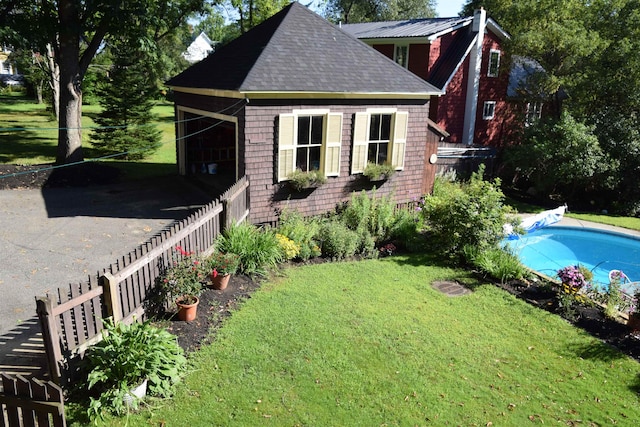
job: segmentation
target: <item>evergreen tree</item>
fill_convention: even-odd
[[[122,158],[129,160],[137,160],[148,156],[157,150],[161,144],[161,133],[152,122],[157,118],[151,111],[156,93],[156,85],[151,73],[147,71],[148,67],[143,55],[137,47],[121,43],[113,49],[114,54],[113,65],[106,80],[98,90],[102,112],[94,119],[100,128],[93,130],[91,142],[94,147],[109,153],[123,153]]]

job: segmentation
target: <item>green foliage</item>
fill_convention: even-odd
[[[390,232],[395,220],[395,204],[392,195],[377,197],[374,189],[369,197],[366,191],[352,194],[350,201],[339,214],[340,219],[346,224],[349,229],[357,231],[361,233],[367,232],[372,236],[373,240],[377,242],[388,239]]]
[[[130,416],[128,427],[226,425],[234,426],[288,425],[333,426],[428,425],[441,426],[470,425],[489,426],[555,425],[586,424],[630,425],[640,417],[637,392],[639,363],[560,318],[471,277],[468,270],[445,268],[423,254],[354,262],[328,263],[287,269],[277,280],[267,282],[225,322],[212,341],[193,356],[193,368],[172,400],[154,410]],[[458,280],[476,289],[471,295],[448,299],[430,286],[435,280]],[[124,420],[115,420],[111,426],[124,426]]]
[[[317,238],[320,228],[320,221],[316,218],[305,219],[297,212],[285,208],[280,215],[278,229],[278,233],[292,240],[299,248],[297,257],[303,261],[321,255],[321,251],[317,242]]]
[[[192,252],[188,252],[176,245],[176,254],[171,264],[159,279],[159,285],[161,293],[164,299],[169,299],[180,298],[182,302],[189,304],[194,303],[196,298],[204,291],[203,284],[211,270],[207,268],[206,264],[203,259]]]
[[[212,255],[206,258],[204,262],[206,267],[206,271],[211,272],[216,271],[216,274],[226,275],[227,274],[236,274],[236,273],[240,267],[240,258],[237,254],[217,251],[215,251]]]
[[[395,168],[391,164],[385,163],[380,164],[368,162],[362,174],[371,181],[385,180],[391,177],[395,172]]]
[[[120,43],[114,48],[115,54],[114,63],[110,71],[108,79],[102,83],[98,92],[99,100],[102,110],[94,120],[101,126],[92,132],[92,145],[108,154],[122,153],[121,158],[128,160],[137,160],[145,158],[157,151],[161,144],[161,133],[152,122],[158,118],[151,113],[153,102],[157,95],[155,82],[147,71],[148,57],[136,47],[126,43]]]
[[[558,193],[566,199],[573,198],[575,193],[584,194],[585,190],[595,188],[598,182],[598,177],[605,172],[603,162],[604,154],[596,137],[591,133],[594,129],[576,121],[569,113],[564,113],[559,121],[551,120],[542,122],[527,128],[522,144],[512,146],[505,149],[505,161],[519,176],[531,182],[538,192],[542,194]]]
[[[473,174],[469,182],[461,184],[442,182],[435,187],[433,195],[425,197],[421,212],[424,217],[430,243],[440,252],[453,257],[463,256],[463,248],[468,245],[476,247],[480,251],[497,248],[499,243],[504,236],[503,225],[509,222],[510,209],[503,204],[504,196],[500,189],[500,181],[496,179],[492,182],[483,180],[482,175],[485,167],[481,167],[479,171]]]
[[[240,272],[249,275],[266,275],[268,269],[274,267],[284,259],[275,231],[271,229],[260,228],[248,223],[244,222],[238,225],[233,225],[224,231],[216,242],[216,249],[222,252],[230,252],[239,255],[240,259]]]
[[[323,222],[319,231],[319,238],[322,254],[324,256],[336,259],[342,259],[356,254],[361,238],[357,232],[349,228],[342,222],[334,218]]]
[[[164,329],[154,327],[147,322],[128,325],[105,320],[105,328],[102,333],[103,339],[88,350],[86,356],[87,388],[94,393],[100,393],[98,398],[92,397],[88,413],[91,418],[97,420],[107,411],[121,416],[130,410],[138,407],[139,402],[135,397],[129,405],[125,401],[126,396],[131,396],[128,392],[144,380],[148,380],[148,394],[167,398],[173,393],[175,385],[184,373],[187,361],[175,337]]]
[[[308,188],[313,188],[321,185],[326,183],[327,179],[320,170],[312,170],[304,173],[301,169],[297,169],[287,176],[290,183],[296,191],[301,191]]]
[[[345,23],[372,22],[405,19],[435,17],[435,0],[406,0],[392,1],[358,0],[353,1],[345,0],[328,0],[326,4],[325,13],[326,18],[336,23],[340,22]]]
[[[501,248],[479,250],[475,247],[466,245],[463,249],[465,259],[481,271],[498,280],[502,283],[512,280],[519,280],[523,279],[529,275],[526,268],[515,255]]]

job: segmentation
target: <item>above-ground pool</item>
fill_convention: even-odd
[[[640,239],[618,233],[588,228],[554,226],[540,229],[522,236],[518,239],[505,241],[508,246],[512,248],[523,264],[532,269],[555,279],[557,270],[567,266],[579,264],[584,266],[593,272],[595,284],[609,284],[608,274],[610,270],[622,270],[631,281],[640,281]]]

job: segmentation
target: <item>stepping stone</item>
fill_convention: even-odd
[[[434,288],[448,296],[452,297],[461,296],[471,293],[471,290],[470,290],[457,282],[453,281],[435,281],[432,285]]]

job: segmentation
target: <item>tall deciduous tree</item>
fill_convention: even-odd
[[[279,11],[285,6],[290,3],[290,0],[230,0],[231,5],[236,10],[238,17],[237,24],[241,33],[244,33],[255,26],[272,16]]]
[[[332,21],[345,23],[371,22],[406,19],[435,17],[435,0],[328,0],[325,11],[325,16]]]
[[[98,51],[110,37],[124,35],[133,30],[136,37],[141,34],[139,28],[145,28],[143,43],[152,46],[155,41],[160,40],[185,21],[188,15],[202,8],[204,0],[45,0],[37,2],[26,0],[0,0],[0,26],[10,26],[28,40],[44,40],[52,47],[53,57],[59,71],[59,126],[57,163],[71,163],[83,160],[81,140],[82,83],[87,69]]]

